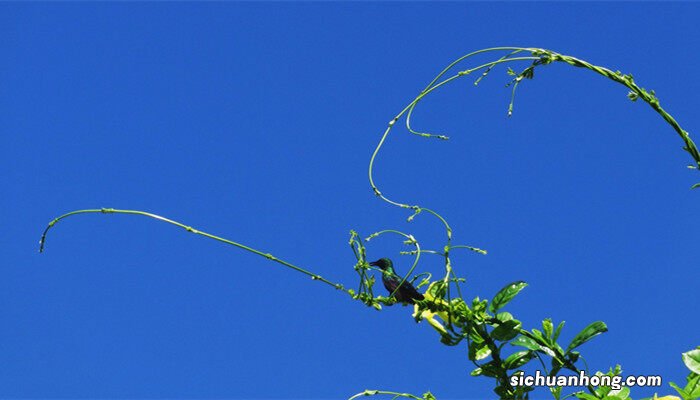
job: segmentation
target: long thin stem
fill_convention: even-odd
[[[380,395],[389,395],[394,396],[393,399],[401,397],[407,398],[415,400],[422,400],[422,398],[408,393],[403,393],[390,391],[376,390],[365,390],[365,391],[355,394],[347,400],[352,400],[356,399],[360,397]]]
[[[634,93],[628,96],[633,100],[640,98],[652,107],[668,123],[669,123],[685,143],[684,150],[688,152],[693,158],[696,163],[696,167],[700,167],[700,153],[689,135],[670,114],[661,107],[658,100],[653,91],[648,92],[636,84],[632,76],[628,74],[626,75],[619,72],[615,72],[605,67],[594,65],[586,61],[570,56],[563,55],[552,52],[548,52],[542,56],[552,58],[547,60],[563,62],[576,67],[586,68],[625,86]]]
[[[626,86],[632,91],[632,99],[642,98],[646,102],[669,123],[684,141],[686,145],[684,149],[691,154],[697,165],[693,168],[700,168],[700,153],[687,131],[683,130],[674,118],[661,107],[653,92],[649,92],[635,84],[630,75],[624,75],[570,56],[562,55],[548,50],[537,48],[511,47],[496,47],[472,52],[457,59],[444,68],[414,99],[391,120],[381,138],[370,159],[368,173],[370,184],[375,194],[383,200],[393,205],[404,208],[423,209],[420,207],[394,201],[383,195],[373,180],[373,170],[374,162],[389,133],[397,121],[407,112],[407,127],[410,132],[424,136],[446,138],[445,136],[419,133],[410,128],[410,116],[418,102],[428,94],[459,77],[467,75],[481,69],[486,69],[485,75],[494,66],[502,63],[529,60],[533,61],[530,71],[536,66],[548,64],[555,61],[564,62],[573,66],[586,68]],[[478,54],[495,51],[510,51],[510,53],[494,61],[461,71],[454,75],[441,81],[440,80],[446,73],[458,64],[468,58]],[[523,57],[511,57],[518,52],[530,52],[533,56]],[[516,88],[524,76],[518,76],[513,86],[513,97]],[[508,112],[512,112],[512,100]]]
[[[62,215],[51,221],[44,231],[40,240],[40,245],[39,252],[43,252],[45,245],[48,232],[52,228],[60,221],[69,217],[80,214],[92,214],[96,213],[107,214],[127,214],[143,216],[162,221],[182,228],[189,232],[209,238],[244,250],[266,258],[280,264],[311,277],[312,280],[320,281],[346,293],[351,294],[342,284],[335,283],[321,276],[284,260],[280,259],[269,253],[258,250],[237,242],[196,229],[192,227],[165,217],[144,211],[107,208],[99,209],[88,209],[73,211]]]

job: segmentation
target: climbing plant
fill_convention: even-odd
[[[535,387],[514,384],[512,379],[522,373],[526,364],[537,362],[548,377],[555,377],[564,371],[576,374],[589,371],[579,350],[584,343],[607,331],[606,323],[593,321],[565,345],[559,339],[565,323],[544,319],[540,327],[526,329],[516,317],[504,309],[528,285],[522,281],[507,282],[500,291],[488,298],[476,297],[470,300],[463,297],[462,290],[465,280],[451,263],[452,250],[466,250],[485,256],[486,250],[464,244],[453,244],[453,228],[441,214],[431,208],[393,199],[381,191],[374,177],[374,165],[388,137],[402,119],[408,132],[428,139],[449,140],[447,135],[418,131],[412,127],[411,117],[416,107],[432,93],[456,80],[476,76],[473,84],[477,85],[497,67],[511,65],[505,70],[510,77],[507,85],[512,93],[507,115],[513,114],[516,91],[523,82],[533,79],[536,71],[553,64],[562,64],[589,70],[625,87],[629,100],[645,102],[670,125],[683,142],[683,148],[692,158],[690,169],[700,169],[700,153],[689,135],[661,105],[653,90],[647,90],[636,83],[632,75],[602,67],[574,57],[539,48],[499,47],[480,50],[464,55],[448,65],[411,101],[389,121],[369,161],[368,176],[370,187],[376,197],[389,204],[407,210],[409,222],[424,214],[434,217],[444,228],[444,246],[437,249],[424,249],[411,233],[390,229],[380,230],[364,238],[354,230],[350,232],[349,245],[354,256],[354,269],[359,277],[355,286],[341,284],[259,249],[199,230],[191,226],[146,211],[105,208],[76,210],[60,216],[50,222],[41,236],[39,251],[43,252],[49,231],[62,219],[81,214],[128,214],[148,217],[174,225],[192,233],[230,245],[266,258],[327,285],[372,308],[380,310],[397,302],[393,292],[384,297],[375,290],[377,268],[373,267],[366,258],[366,244],[372,239],[382,235],[396,235],[414,249],[400,253],[413,256],[413,264],[407,273],[401,277],[399,286],[407,283],[424,290],[423,299],[414,300],[412,317],[417,321],[426,321],[437,333],[442,344],[449,346],[466,345],[469,361],[475,365],[470,375],[493,379],[495,392],[501,399],[527,399]],[[623,400],[631,398],[629,387],[614,388],[609,385],[586,385],[585,390],[565,393],[563,385],[555,384],[550,387],[551,396],[557,400],[572,396],[587,400],[596,399]],[[700,348],[683,354],[683,361],[691,371],[684,387],[671,384],[684,400],[700,398]],[[436,278],[426,272],[415,274],[423,255],[441,257],[445,272]],[[436,399],[429,391],[420,396],[383,390],[366,390],[349,398],[380,395],[427,400]],[[468,64],[476,55],[495,55],[492,61],[474,65]],[[618,376],[623,371],[617,366],[598,376]]]

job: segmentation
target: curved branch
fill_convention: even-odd
[[[162,221],[182,228],[189,232],[209,238],[244,250],[266,258],[301,273],[310,276],[312,280],[319,281],[352,295],[354,294],[344,288],[343,284],[335,283],[321,276],[276,257],[272,254],[260,251],[240,243],[229,240],[194,228],[176,221],[151,213],[135,210],[125,210],[109,208],[102,208],[100,209],[88,209],[73,211],[62,215],[51,221],[45,229],[40,240],[40,244],[39,253],[43,252],[48,232],[52,228],[60,221],[71,216],[82,214],[92,214],[96,213],[107,214],[127,214],[143,216]]]

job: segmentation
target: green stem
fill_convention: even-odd
[[[335,283],[305,269],[278,258],[269,253],[263,252],[250,247],[194,228],[176,221],[151,213],[135,210],[126,210],[107,208],[91,209],[78,210],[67,213],[60,216],[50,222],[44,231],[41,238],[39,252],[43,252],[49,230],[60,221],[71,216],[82,214],[96,213],[109,214],[127,214],[143,216],[162,221],[182,228],[189,232],[231,245],[271,260],[299,272],[309,276],[314,280],[325,283],[337,289],[345,292],[351,294],[342,284]]]
[[[467,249],[477,253],[485,255],[488,253],[487,250],[482,249],[466,245],[454,245],[449,247],[452,249],[458,248]]]
[[[653,109],[669,124],[670,124],[685,143],[684,149],[692,156],[696,163],[697,167],[700,167],[700,153],[689,135],[670,114],[661,107],[658,99],[653,92],[648,92],[643,88],[639,87],[634,81],[631,75],[625,75],[601,66],[594,65],[586,61],[572,57],[544,50],[545,56],[549,55],[552,61],[556,61],[563,62],[576,67],[586,68],[610,79],[627,87],[637,96],[646,102]]]
[[[570,56],[562,55],[545,49],[537,48],[513,47],[495,47],[472,52],[457,59],[446,67],[402,110],[390,121],[371,157],[368,170],[369,181],[373,191],[379,197],[390,204],[403,208],[413,208],[417,213],[425,209],[421,207],[394,201],[383,195],[373,180],[373,170],[374,162],[389,133],[397,121],[407,112],[406,122],[409,132],[423,136],[430,137],[436,136],[446,140],[446,136],[421,133],[413,130],[410,125],[410,118],[415,107],[426,95],[458,78],[486,68],[482,78],[495,66],[502,63],[529,60],[533,61],[530,70],[539,65],[545,65],[556,61],[566,63],[570,65],[589,69],[629,88],[634,95],[633,99],[641,98],[646,102],[669,123],[685,143],[684,150],[691,154],[697,165],[692,168],[700,168],[700,153],[687,131],[683,130],[674,118],[661,107],[655,95],[636,85],[630,75],[624,75]],[[468,58],[479,54],[497,51],[510,51],[510,53],[494,61],[461,71],[454,75],[440,81],[444,75],[458,64]],[[524,77],[521,73],[514,82],[512,90],[512,97],[514,96],[516,88]],[[521,52],[530,52],[533,56],[517,57],[512,56]],[[435,212],[430,212],[441,220],[448,228],[448,237],[451,233],[445,220]],[[509,114],[512,112],[513,98],[510,99]]]
[[[392,395],[394,399],[401,397],[408,398],[415,400],[422,400],[422,398],[416,396],[408,393],[402,393],[390,391],[376,390],[366,390],[356,394],[349,398],[348,400],[353,400],[364,396],[387,395]]]

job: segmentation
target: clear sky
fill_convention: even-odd
[[[146,218],[118,215],[83,215],[64,221],[51,232],[44,255],[37,252],[39,236],[51,218],[74,209],[108,207],[137,209],[154,212],[272,253],[351,287],[357,284],[347,233],[397,229],[413,233],[426,249],[442,246],[442,227],[426,214],[407,224],[408,213],[374,198],[367,180],[367,163],[386,125],[448,62],[471,51],[492,46],[531,46],[548,48],[634,75],[641,86],[655,90],[663,105],[691,134],[700,132],[697,72],[700,4],[696,3],[255,3],[26,3],[0,2],[0,166],[4,192],[0,199],[2,274],[0,281],[0,397],[127,398],[344,398],[368,388],[414,392],[432,391],[441,399],[493,399],[491,379],[472,377],[465,347],[444,347],[428,324],[413,322],[410,307],[393,306],[379,313],[305,276],[251,254]],[[459,275],[466,277],[465,297],[491,298],[504,284],[521,279],[531,284],[506,308],[532,329],[545,317],[566,321],[564,342],[595,319],[607,322],[610,331],[580,348],[591,370],[605,370],[619,362],[627,374],[662,374],[664,388],[632,390],[635,398],[669,392],[668,381],[684,382],[686,371],[679,354],[699,345],[698,192],[688,189],[700,176],[685,167],[692,161],[674,131],[644,103],[628,101],[625,88],[592,73],[560,64],[537,69],[535,79],[520,85],[512,118],[505,116],[510,96],[505,69],[496,69],[476,88],[469,76],[427,98],[412,116],[416,128],[450,135],[448,142],[418,138],[397,125],[376,161],[375,179],[387,196],[440,211],[453,225],[455,242],[489,249],[489,256],[456,252],[453,261]],[[400,240],[388,237],[369,243],[368,258],[391,257],[404,274],[411,263]],[[425,257],[417,270],[440,273],[440,259]]]

